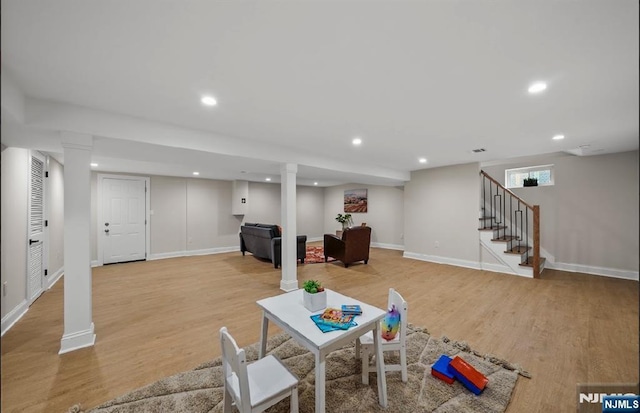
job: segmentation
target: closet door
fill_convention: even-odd
[[[37,152],[32,152],[30,159],[30,172],[28,209],[29,213],[28,220],[28,264],[27,269],[28,273],[27,277],[28,299],[30,304],[42,294],[45,283],[44,276],[44,256],[45,250],[44,246],[45,240],[44,234],[45,226],[44,211],[45,213],[44,197],[45,159],[43,155]]]

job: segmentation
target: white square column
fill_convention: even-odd
[[[94,325],[92,321],[92,278],[90,254],[90,217],[91,187],[90,183],[91,173],[90,164],[93,139],[90,135],[62,132],[64,155],[64,331],[61,341],[60,354],[91,346],[95,343]]]
[[[297,164],[292,164],[288,163],[281,166],[281,219],[283,231],[282,238],[282,275],[280,288],[285,291],[290,291],[298,289],[297,270],[297,260],[296,205],[296,184]]]

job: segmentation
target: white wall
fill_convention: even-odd
[[[472,267],[479,267],[480,251],[478,229],[478,214],[480,202],[479,193],[479,164],[473,163],[415,171],[411,173],[411,180],[405,186],[404,208],[405,256],[432,261]]]
[[[249,194],[247,199],[248,205],[247,214],[242,218],[242,222],[273,224],[281,225],[281,216],[280,212],[281,196],[280,185],[275,183],[263,183],[249,182]],[[297,229],[298,234],[301,234]]]
[[[504,170],[513,168],[538,165],[554,164],[555,185],[512,189],[515,193],[529,203],[540,205],[541,213],[541,246],[555,257],[557,268],[585,272],[602,273],[601,269],[635,271],[637,279],[639,239],[639,190],[638,151],[582,157],[570,155],[560,156],[556,154],[519,161],[506,162],[501,165],[482,168],[493,178],[504,184]]]
[[[241,219],[231,214],[231,200],[232,182],[206,179],[151,176],[150,200],[152,213],[151,218],[151,258],[162,256],[176,256],[193,253],[205,253],[239,248],[238,233]]]
[[[399,187],[378,186],[357,184],[349,184],[325,188],[324,207],[325,212],[324,219],[324,233],[334,233],[342,227],[335,219],[338,213],[344,213],[344,191],[352,189],[367,189],[368,204],[366,213],[351,213],[355,225],[359,225],[364,222],[372,229],[372,243],[382,246],[399,249],[403,248],[404,223],[405,215],[403,207],[404,189]]]
[[[317,239],[322,239],[324,232],[323,218],[324,216],[324,202],[325,192],[323,188],[304,186],[297,186],[296,191],[297,195],[296,200],[296,210],[297,220],[296,222],[297,234],[302,235],[307,235],[308,239],[312,238]]]
[[[1,152],[1,189],[0,198],[1,202],[0,259],[0,280],[3,285],[6,281],[6,289],[7,295],[1,297],[1,314],[3,321],[3,332],[5,328],[5,317],[11,317],[10,313],[21,306],[26,306],[27,242],[28,197],[29,163],[30,152],[25,149],[9,147]]]
[[[150,209],[152,213],[150,219],[150,248],[151,254],[171,253],[175,252],[186,251],[187,237],[187,183],[185,178],[153,176],[150,181]]]
[[[221,248],[239,247],[238,233],[241,220],[231,214],[232,204],[232,182],[206,179],[187,179],[187,200],[186,204],[187,210],[187,251]]]
[[[249,182],[248,213],[244,215],[231,215],[232,197],[232,181],[160,176],[150,176],[150,208],[152,212],[150,226],[151,258],[188,254],[193,252],[220,251],[239,248],[239,227],[244,222],[254,222],[280,224],[280,185]],[[297,186],[297,233],[312,238],[321,238],[323,233],[323,226],[322,222],[324,193],[322,188]],[[92,173],[92,260],[97,260],[96,224],[97,173]]]
[[[296,224],[296,234],[301,235],[307,235],[308,240],[312,238],[318,239],[322,237],[323,233],[324,199],[324,192],[322,188],[303,186],[296,186],[296,213],[297,217]],[[281,189],[280,184],[249,182],[248,213],[242,218],[242,222],[273,224],[281,225]]]

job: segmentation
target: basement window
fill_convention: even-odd
[[[524,186],[524,179],[529,178],[537,178],[538,182],[538,186],[547,186],[554,185],[554,165],[541,165],[539,166],[534,166],[521,168],[509,169],[505,170],[505,182],[507,188],[519,188]]]

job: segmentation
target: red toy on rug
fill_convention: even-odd
[[[466,388],[478,396],[484,389],[488,382],[488,378],[463,359],[457,356],[452,359],[445,355],[441,355],[437,362],[432,366],[431,373],[433,376],[451,385],[456,379],[462,383]]]

